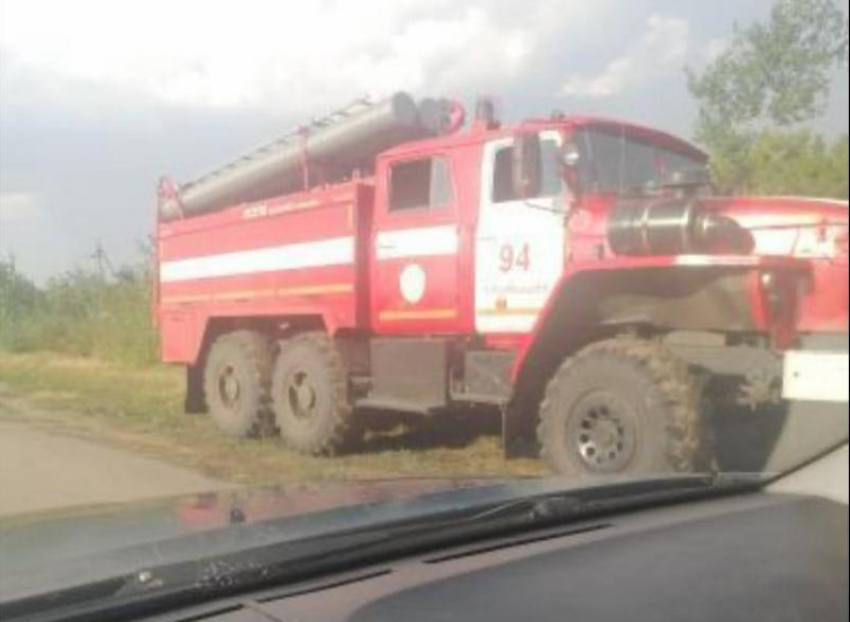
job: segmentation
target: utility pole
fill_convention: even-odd
[[[99,276],[101,281],[105,281],[107,272],[107,269],[111,275],[115,273],[111,262],[104,248],[100,239],[97,239],[94,251],[90,257],[95,260]]]
[[[98,273],[101,281],[105,280],[104,264],[104,260],[105,252],[100,241],[99,238],[96,242],[95,248],[93,253],[90,257],[95,260],[97,267]]]

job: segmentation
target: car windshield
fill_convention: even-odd
[[[835,0],[759,0],[748,4],[539,0],[529,2],[182,0],[0,0],[0,605],[77,581],[95,584],[221,548],[229,554],[284,541],[311,547],[354,524],[370,547],[381,544],[368,525],[391,524],[392,544],[411,527],[423,548],[434,545],[433,525],[464,529],[532,526],[591,513],[653,506],[742,482],[759,490],[848,442],[848,100],[846,8]],[[339,539],[331,550],[353,555],[360,542]]]

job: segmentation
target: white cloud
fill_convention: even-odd
[[[15,257],[18,267],[23,273],[35,278],[37,282],[43,282],[48,275],[57,273],[68,268],[76,257],[68,254],[69,240],[68,232],[53,220],[44,206],[40,195],[23,191],[0,191],[0,257]]]
[[[560,91],[563,96],[598,98],[607,98],[621,94],[633,86],[647,82],[663,74],[682,68],[691,51],[691,31],[689,22],[682,18],[653,15],[646,19],[646,30],[642,37],[622,55],[611,61],[600,74],[595,76],[575,75],[569,77],[564,83]]]
[[[730,39],[726,37],[719,37],[709,40],[703,47],[700,55],[702,62],[709,63],[715,60],[724,52],[725,52],[730,43]]]
[[[520,11],[508,0],[473,0],[463,3],[441,0],[334,0],[295,2],[275,0],[121,0],[80,0],[56,3],[45,0],[3,0],[0,18],[0,51],[20,69],[40,72],[56,81],[115,88],[169,104],[215,106],[267,105],[299,112],[341,103],[340,98],[365,93],[379,94],[401,89],[438,93],[461,87],[467,90],[506,86],[527,64],[545,36],[580,28],[589,15],[603,13],[607,0],[591,10],[583,0],[545,0],[534,8]],[[8,98],[17,83],[13,80],[3,96]]]
[[[24,223],[30,223],[39,219],[43,216],[43,212],[42,208],[34,195],[26,192],[0,192],[0,226]]]

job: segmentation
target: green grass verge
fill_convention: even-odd
[[[206,416],[187,416],[182,411],[184,373],[178,368],[159,365],[142,367],[44,353],[14,354],[0,352],[0,416],[30,419],[35,424],[131,447],[135,450],[200,470],[204,474],[239,483],[264,484],[306,481],[408,477],[474,477],[539,475],[543,471],[536,460],[504,461],[496,428],[484,425],[479,431],[435,434],[432,426],[395,426],[388,434],[370,437],[362,448],[351,454],[329,458],[303,456],[286,449],[278,438],[234,440],[223,435]],[[481,415],[469,414],[470,420]]]

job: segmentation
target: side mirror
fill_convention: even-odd
[[[542,186],[542,150],[539,136],[537,132],[522,132],[515,136],[512,152],[512,186],[514,196],[519,199],[526,199],[535,197],[540,194]]]
[[[561,147],[560,154],[560,161],[563,166],[569,169],[576,169],[579,165],[581,161],[581,152],[578,146],[573,141],[568,141]]]
[[[559,154],[559,159],[562,169],[564,178],[573,196],[578,200],[581,196],[581,189],[579,169],[582,159],[582,155],[578,145],[571,141],[566,141],[562,147]]]

